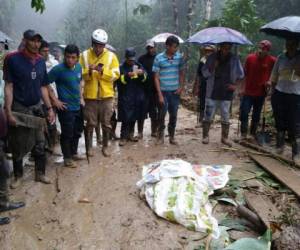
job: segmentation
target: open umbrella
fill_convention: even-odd
[[[190,37],[186,42],[193,43],[202,45],[207,44],[218,44],[226,42],[234,44],[243,45],[252,45],[252,43],[246,36],[239,32],[235,30],[225,27],[210,27],[212,28],[207,28],[200,31]]]
[[[0,31],[0,42],[8,42],[6,41],[10,42],[13,41],[9,36],[4,33],[5,32]]]
[[[154,41],[156,43],[165,43],[168,37],[170,36],[174,36],[178,38],[180,43],[184,43],[184,40],[177,35],[170,33],[162,33],[158,34],[151,38],[150,40]]]
[[[260,32],[261,31],[267,34],[285,38],[300,38],[300,16],[286,16],[288,17],[283,17],[275,20],[266,24],[260,28]]]

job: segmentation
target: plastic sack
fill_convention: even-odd
[[[228,174],[232,167],[227,165],[221,166],[198,165],[194,166],[187,162],[179,159],[175,160],[165,160],[147,165],[143,167],[143,178],[137,184],[141,191],[145,196],[147,202],[157,215],[170,221],[179,223],[191,230],[209,233],[214,238],[218,238],[220,234],[217,221],[212,215],[212,207],[209,201],[209,197],[215,189],[224,187],[228,180]]]

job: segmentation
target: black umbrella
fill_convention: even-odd
[[[288,17],[283,17],[266,24],[260,28],[260,32],[261,31],[267,34],[276,36],[284,38],[295,38],[300,39],[300,16],[286,16]]]

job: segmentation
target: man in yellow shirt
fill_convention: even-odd
[[[118,59],[114,53],[105,48],[108,38],[107,33],[101,29],[97,29],[92,34],[92,47],[83,52],[80,57],[80,63],[83,69],[82,75],[84,82],[84,90],[83,94],[85,102],[84,113],[84,118],[87,122],[87,126],[88,134],[91,135],[93,130],[99,122],[101,123],[103,135],[102,152],[104,156],[109,157],[110,155],[107,149],[108,145],[109,136],[111,132],[111,125],[110,121],[113,113],[113,105],[115,92],[114,89],[114,82],[120,77],[119,64]]]

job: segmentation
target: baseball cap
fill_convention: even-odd
[[[127,48],[125,52],[125,57],[130,60],[136,60],[136,56],[135,58],[136,54],[136,50],[135,52],[134,48]]]
[[[149,39],[150,40],[147,40],[146,44],[146,48],[149,47],[155,47],[155,42],[153,40]]]
[[[39,33],[34,30],[28,29],[30,30],[26,30],[23,34],[23,38],[26,39],[31,40],[36,37],[37,37],[41,40],[43,40],[43,38]]]
[[[263,50],[270,51],[271,47],[272,47],[272,43],[270,41],[266,40],[263,40],[259,42],[259,47]]]

